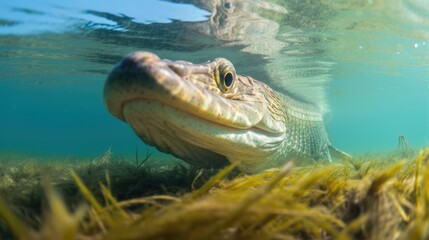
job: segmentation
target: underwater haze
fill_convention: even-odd
[[[28,1],[20,0],[12,1],[0,0],[0,152],[50,156],[96,157],[111,147],[112,151],[124,155],[134,155],[137,148],[144,153],[147,146],[138,138],[127,124],[118,120],[107,111],[103,101],[104,82],[111,69],[128,53],[139,50],[154,52],[162,58],[198,63],[221,57],[229,59],[240,75],[249,75],[267,84],[276,90],[314,104],[324,112],[326,126],[333,145],[349,153],[386,152],[395,148],[400,135],[404,135],[415,149],[429,145],[429,2],[425,0],[308,1],[294,0],[239,1],[227,0],[161,0],[85,1],[61,2],[50,0]]]

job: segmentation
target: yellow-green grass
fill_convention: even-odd
[[[43,164],[36,162],[8,163],[0,166],[0,212],[3,236],[21,239],[427,239],[429,226],[429,148],[414,156],[395,154],[380,156],[362,156],[346,161],[329,164],[323,162],[301,167],[291,161],[281,169],[270,169],[257,174],[247,175],[234,171],[233,165],[219,171],[197,169],[184,165],[161,166],[135,163],[127,160],[111,159],[109,153],[94,161],[68,163],[50,162]]]

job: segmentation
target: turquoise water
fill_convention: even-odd
[[[416,149],[429,145],[429,3],[423,0],[369,1],[251,1],[201,1],[195,0],[159,1],[155,0],[139,1],[126,0],[118,2],[92,1],[75,1],[68,4],[50,0],[30,1],[0,1],[0,151],[36,155],[77,156],[98,156],[111,147],[113,152],[131,156],[137,148],[145,152],[146,147],[135,135],[129,126],[110,115],[104,105],[102,95],[105,78],[114,65],[127,53],[138,50],[151,51],[166,59],[205,62],[216,57],[225,57],[233,62],[239,74],[249,75],[268,84],[278,91],[292,94],[318,105],[325,113],[326,124],[333,144],[344,151],[355,153],[389,151],[395,147],[399,135],[405,135]]]

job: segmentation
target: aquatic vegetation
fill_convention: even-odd
[[[429,236],[429,147],[415,156],[394,158],[390,155],[374,157],[363,156],[331,164],[321,163],[299,167],[290,162],[281,169],[270,169],[254,175],[231,173],[236,166],[232,165],[218,172],[193,168],[182,165],[155,168],[146,163],[142,166],[130,161],[112,158],[108,153],[100,159],[67,166],[53,163],[47,164],[49,183],[45,182],[37,166],[30,163],[17,166],[1,167],[1,191],[0,216],[9,228],[2,230],[4,234],[12,233],[19,239],[218,239],[425,239]],[[29,197],[30,188],[44,189],[42,214],[29,221],[30,216],[23,214],[18,196]],[[16,176],[10,177],[11,172],[39,179],[40,183],[25,187]],[[17,186],[17,190],[5,195],[6,184]],[[156,177],[161,182],[164,187],[156,184]],[[5,179],[16,179],[14,184]]]

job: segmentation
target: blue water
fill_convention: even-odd
[[[152,51],[164,58],[202,62],[218,57],[231,59],[240,74],[247,74],[267,83],[278,91],[301,96],[324,109],[327,128],[334,145],[350,153],[388,151],[395,147],[398,135],[405,135],[416,149],[429,145],[429,4],[423,0],[397,1],[391,3],[364,1],[337,4],[326,2],[310,1],[306,4],[300,1],[191,1],[163,1],[151,0],[139,1],[125,0],[118,2],[92,1],[75,1],[68,3],[47,0],[31,1],[0,1],[0,152],[26,153],[32,155],[81,156],[98,156],[111,147],[113,152],[125,155],[134,154],[136,147],[145,152],[146,146],[135,135],[129,126],[110,115],[104,105],[102,95],[105,78],[114,65],[127,53],[138,50]]]

